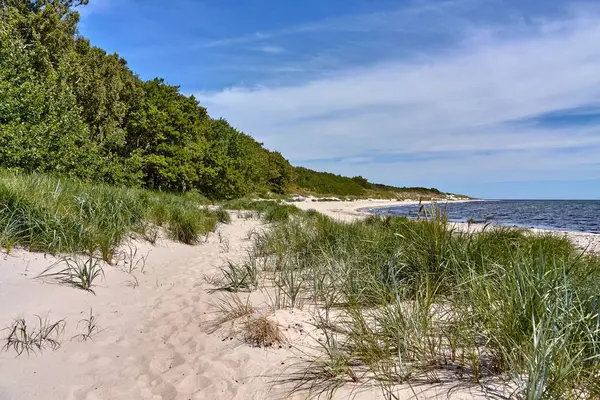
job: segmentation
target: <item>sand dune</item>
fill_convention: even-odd
[[[115,399],[306,399],[308,392],[290,392],[293,383],[282,383],[294,377],[304,360],[302,352],[310,352],[310,345],[315,343],[310,324],[310,309],[270,311],[268,294],[260,290],[251,294],[251,301],[264,313],[279,324],[288,342],[268,349],[251,347],[223,330],[211,333],[210,326],[215,317],[215,303],[224,293],[210,291],[215,287],[206,281],[226,260],[241,260],[249,244],[248,231],[262,228],[259,221],[234,218],[231,224],[218,227],[220,234],[211,233],[201,245],[189,246],[165,240],[155,245],[134,241],[120,250],[126,254],[137,247],[137,269],[131,274],[124,271],[127,267],[123,260],[116,266],[105,266],[105,280],[96,288],[96,295],[70,287],[32,279],[56,260],[52,256],[18,250],[0,257],[0,327],[8,327],[15,318],[25,318],[30,328],[35,327],[37,314],[52,321],[65,319],[61,348],[17,357],[13,351],[0,352],[0,400],[57,399],[82,400]],[[462,399],[485,398],[485,391],[478,387],[457,389],[453,386],[398,387],[398,398],[443,398]],[[316,208],[333,216],[355,218],[361,203],[306,203],[298,204],[302,208]],[[335,398],[373,399],[382,397],[377,388],[348,385],[336,393]],[[86,327],[80,321],[88,317],[90,308],[97,319],[98,331],[90,340],[84,341],[77,337]],[[145,268],[142,274],[140,257],[146,255]],[[388,202],[364,202],[370,206]]]

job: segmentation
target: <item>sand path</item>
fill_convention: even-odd
[[[188,246],[168,241],[152,246],[146,243],[137,243],[139,255],[149,253],[144,274],[134,271],[140,286],[133,288],[134,278],[116,267],[106,267],[106,281],[96,288],[96,296],[77,289],[41,282],[32,278],[53,262],[53,257],[34,253],[20,252],[0,258],[0,327],[8,326],[14,318],[24,317],[30,327],[36,326],[35,314],[46,316],[53,321],[64,318],[66,325],[61,348],[55,351],[47,350],[40,354],[15,356],[14,352],[0,352],[0,399],[64,399],[83,400],[106,399],[219,399],[272,398],[276,394],[271,381],[282,371],[282,361],[290,356],[289,351],[251,348],[234,340],[223,340],[223,335],[206,333],[207,322],[214,318],[212,305],[217,295],[207,292],[212,286],[205,282],[204,275],[213,273],[227,259],[241,259],[248,244],[247,232],[260,224],[256,221],[234,220],[232,224],[219,227],[222,236],[229,242],[229,251],[216,234],[211,234],[205,244]],[[88,316],[91,307],[102,331],[86,342],[68,339],[84,330],[79,320]]]

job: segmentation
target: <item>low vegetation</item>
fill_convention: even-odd
[[[392,199],[428,199],[445,198],[448,194],[440,192],[437,188],[410,187],[397,187],[381,184],[371,183],[366,179],[360,176],[352,177],[352,178],[325,172],[321,172],[302,167],[294,167],[292,185],[292,191],[307,195],[321,196],[335,196],[344,199],[369,198]],[[327,199],[321,199],[321,201],[327,201]],[[466,198],[468,196],[457,196]]]
[[[219,330],[224,330],[230,339],[236,337],[243,342],[254,347],[270,347],[284,343],[286,339],[280,327],[276,322],[269,318],[269,314],[265,314],[253,306],[249,299],[244,300],[236,293],[227,295],[216,303],[217,315],[208,327],[208,332],[213,333]]]
[[[292,205],[285,204],[279,200],[259,200],[244,198],[221,203],[221,207],[228,210],[235,210],[247,212],[250,211],[255,211],[256,213],[246,214],[252,218],[257,217],[262,217],[264,221],[268,223],[286,221],[288,220],[290,216],[301,212],[298,208]]]
[[[387,398],[394,398],[394,387],[400,383],[432,383],[453,380],[467,384],[484,384],[492,377],[507,380],[506,385],[518,399],[597,398],[600,394],[600,300],[600,257],[579,252],[566,238],[506,228],[487,229],[477,234],[454,232],[441,211],[433,207],[418,220],[377,216],[351,223],[337,222],[314,212],[296,213],[275,223],[271,229],[252,236],[254,245],[246,263],[264,286],[278,288],[274,308],[303,308],[309,303],[315,311],[314,327],[322,335],[315,356],[301,375],[300,388],[333,392],[343,382],[378,384]]]
[[[217,311],[217,316],[212,322],[209,327],[209,332],[213,333],[221,329],[227,329],[229,334],[233,334],[235,331],[235,323],[242,319],[250,318],[257,311],[253,306],[249,299],[243,300],[235,294],[222,298],[216,305]],[[230,325],[229,327],[225,327],[225,325]]]
[[[175,240],[190,244],[197,243],[202,235],[214,230],[219,221],[228,222],[228,213],[203,207],[206,201],[202,196],[189,193],[185,195],[168,194],[140,189],[124,188],[100,184],[87,184],[76,180],[37,174],[24,174],[0,170],[0,248],[10,251],[14,246],[23,246],[29,250],[68,254],[83,253],[112,263],[117,248],[129,234],[134,233],[154,242],[160,228]]]

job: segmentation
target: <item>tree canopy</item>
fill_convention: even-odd
[[[212,118],[194,97],[182,94],[179,87],[170,85],[158,78],[148,81],[141,80],[118,54],[108,54],[78,34],[79,15],[76,9],[87,4],[89,0],[0,0],[0,167],[30,172],[47,172],[70,176],[85,180],[170,191],[197,191],[210,198],[232,198],[269,191],[283,194],[292,186],[319,193],[346,195],[360,195],[373,186],[362,177],[348,178],[301,168],[294,169],[280,153],[271,151],[249,136],[231,126],[226,120]]]
[[[77,34],[79,18],[76,7],[87,4],[87,0],[0,0],[1,11],[0,44],[0,165],[15,169],[56,173],[74,176],[82,179],[173,191],[196,190],[212,198],[240,197],[252,192],[269,191],[283,192],[291,179],[291,166],[280,154],[269,151],[249,136],[236,130],[225,121],[212,119],[194,97],[181,94],[178,86],[170,86],[160,78],[144,82],[129,69],[125,60],[115,54],[108,54]]]

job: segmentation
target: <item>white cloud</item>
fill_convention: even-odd
[[[214,93],[198,93],[198,97],[212,115],[225,117],[234,125],[283,153],[292,160],[307,161],[328,158],[361,157],[366,152],[412,156],[430,152],[447,153],[451,159],[396,163],[397,170],[387,171],[378,163],[356,165],[348,161],[334,164],[336,172],[365,175],[376,181],[392,174],[398,182],[420,173],[425,178],[434,174],[453,174],[453,179],[510,180],[517,178],[542,179],[563,171],[587,176],[600,174],[600,167],[592,162],[600,149],[600,127],[563,126],[554,128],[532,123],[514,123],[545,113],[600,103],[600,14],[593,12],[561,20],[539,22],[533,26],[472,31],[459,46],[420,59],[391,61],[367,68],[340,70],[337,75],[292,86],[279,87],[233,88]],[[557,150],[584,146],[593,150],[586,157],[563,154]],[[504,152],[486,157],[477,155],[481,151]]]

